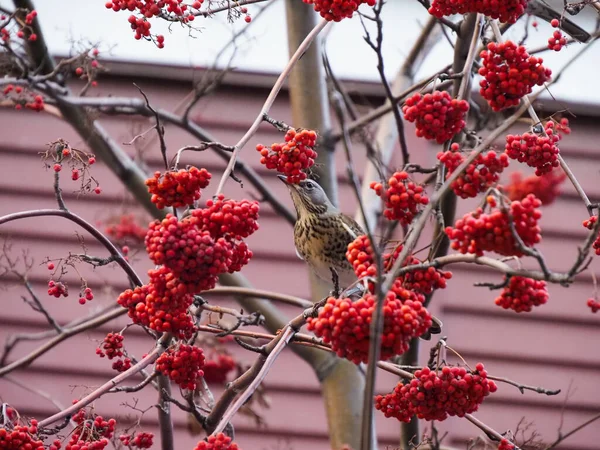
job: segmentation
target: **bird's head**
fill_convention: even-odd
[[[299,218],[309,215],[321,215],[338,211],[332,203],[331,203],[322,187],[313,180],[308,179],[301,181],[297,184],[289,183],[286,176],[282,175],[277,176],[285,183],[289,190],[296,210]]]

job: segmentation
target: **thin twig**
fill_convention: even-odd
[[[524,394],[524,391],[527,390],[533,391],[537,393],[544,394],[549,396],[558,395],[561,391],[560,389],[554,390],[550,390],[540,387],[533,386],[522,384],[512,380],[502,377],[488,375],[488,379],[508,384],[512,385],[518,388],[521,393]]]

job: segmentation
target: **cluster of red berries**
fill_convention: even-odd
[[[37,16],[37,11],[33,10],[25,15],[25,25],[24,27],[17,23],[20,28],[15,35],[22,40],[26,34],[26,27],[28,30],[28,41],[36,41],[38,37],[37,34],[31,32],[31,27],[29,27]],[[4,25],[0,29],[0,38],[4,42],[10,41],[10,30],[6,27],[10,24],[11,20],[9,20],[1,25]],[[7,15],[0,15],[0,20],[3,21],[7,20]]]
[[[442,289],[446,287],[447,282],[452,276],[451,272],[430,267],[422,270],[415,270],[404,274],[399,277],[404,288],[415,292],[419,294],[428,295],[435,289]],[[363,235],[358,237],[348,245],[346,257],[352,266],[355,273],[358,278],[370,277],[372,278],[376,276],[376,267],[374,261],[374,253],[367,236]],[[383,255],[383,266],[384,272],[387,272],[393,265],[398,256],[402,250],[403,246],[399,244],[390,255],[390,253]],[[413,256],[409,256],[404,266],[419,264],[422,262]]]
[[[223,433],[218,433],[218,434],[207,437],[206,440],[200,441],[194,449],[195,450],[240,450],[237,444],[233,443],[231,438]]]
[[[307,322],[309,330],[329,344],[338,356],[346,358],[357,364],[368,362],[370,325],[377,298],[373,294],[369,293],[357,301],[353,301],[349,298],[336,299],[330,296],[316,318],[309,318]],[[411,339],[420,336],[428,330],[432,323],[430,314],[423,305],[424,296],[403,288],[397,279],[392,289],[385,297],[383,309],[384,317],[380,359],[387,360],[393,356],[403,354],[409,347]]]
[[[76,76],[83,80],[88,80],[92,87],[96,87],[98,83],[95,79],[97,76],[97,74],[101,67],[99,61],[96,59],[99,54],[99,50],[97,48],[93,48],[90,53],[86,55],[82,55],[78,64],[80,64],[75,68],[74,72]]]
[[[452,184],[451,187],[456,195],[464,199],[469,198],[476,197],[478,193],[484,192],[491,186],[498,182],[499,175],[509,164],[508,156],[504,153],[499,155],[494,151],[490,150],[485,154],[479,154],[477,157]],[[437,158],[446,166],[448,178],[464,161],[465,157],[460,152],[460,148],[457,143],[453,143],[448,151],[438,153]]]
[[[82,409],[73,416],[72,420],[78,424],[72,433],[70,439],[64,450],[101,450],[107,447],[114,433],[116,424],[116,420],[112,418],[105,420],[102,416],[98,415],[88,416],[86,409]]]
[[[260,162],[269,169],[274,169],[281,173],[286,174],[288,182],[296,184],[308,177],[304,171],[314,165],[317,154],[314,150],[316,143],[317,135],[315,131],[309,130],[301,130],[289,129],[286,133],[283,143],[275,143],[271,145],[270,149],[261,144],[256,145],[256,150],[261,154],[261,158]]]
[[[511,174],[511,181],[509,185],[502,186],[502,190],[511,201],[521,200],[530,194],[534,195],[540,200],[542,205],[549,205],[561,194],[560,185],[566,180],[566,174],[557,170],[553,170],[540,176],[532,175],[524,178],[520,172],[515,172]]]
[[[446,16],[457,14],[480,13],[504,23],[515,23],[518,18],[524,14],[527,4],[527,0],[505,0],[501,1],[493,0],[433,0],[429,9],[429,13],[439,18]]]
[[[124,356],[123,349],[123,341],[124,337],[119,333],[108,333],[105,337],[100,347],[96,348],[96,354],[102,358],[106,357],[110,360],[117,358],[117,360],[113,362],[112,368],[118,372],[123,372],[127,370],[131,367],[131,358],[121,358]]]
[[[139,432],[132,435],[128,435],[126,434],[119,436],[119,440],[126,446],[134,448],[144,449],[148,449],[152,447],[153,443],[154,434],[147,432]]]
[[[500,442],[497,450],[515,450],[515,446],[507,439],[503,438]]]
[[[524,312],[530,312],[534,306],[538,306],[547,303],[549,296],[546,287],[546,282],[518,276],[514,276],[510,278],[507,286],[503,289],[501,293],[495,300],[495,304],[505,309],[511,309],[517,313]]]
[[[67,297],[68,295],[68,286],[61,282],[57,282],[51,279],[48,283],[48,295],[55,296],[53,297],[59,298],[60,296]]]
[[[382,214],[389,220],[398,220],[402,225],[409,225],[420,211],[421,206],[428,204],[429,199],[425,193],[424,188],[409,180],[409,176],[407,172],[401,172],[396,172],[388,179],[387,188],[381,183],[377,182],[372,182],[369,187],[374,190],[376,194],[385,201],[385,209]]]
[[[199,380],[204,375],[203,368],[205,358],[202,348],[182,344],[176,349],[171,348],[164,352],[156,361],[156,370],[167,376],[176,383],[183,389],[194,390]]]
[[[258,202],[224,200],[221,195],[216,201],[210,200],[207,204],[207,208],[194,210],[190,216],[180,221],[170,213],[165,219],[151,223],[145,240],[146,248],[151,260],[158,265],[164,264],[168,268],[196,291],[212,289],[215,285],[218,275],[228,272],[233,273],[249,262],[252,253],[242,239],[248,236],[258,228]]]
[[[11,98],[16,110],[20,110],[24,107],[31,110],[39,112],[44,110],[45,106],[44,100],[42,96],[38,94],[34,95],[25,90],[20,86],[15,86],[9,83],[3,90],[4,95],[8,95],[14,92],[16,96]]]
[[[440,144],[452,138],[464,128],[466,124],[464,118],[469,108],[468,102],[464,100],[453,99],[447,91],[434,91],[433,93],[422,95],[418,93],[407,99],[405,104],[402,109],[405,119],[410,122],[414,122],[416,126],[416,136],[431,140],[434,140]]]
[[[13,429],[9,430],[5,428],[0,428],[0,448],[10,450],[20,450],[24,449],[33,450],[44,450],[45,448],[44,443],[35,436],[38,431],[36,419],[31,419],[31,426],[21,425],[16,425]],[[60,441],[58,441],[59,446],[56,448],[60,448]]]
[[[595,298],[589,298],[587,301],[587,306],[591,309],[592,313],[596,313],[599,309],[600,311],[600,302]]]
[[[594,225],[597,221],[598,220],[597,216],[592,216],[588,219],[583,221],[583,226],[591,230],[593,229]],[[594,250],[596,255],[600,255],[600,233],[599,233],[595,241],[593,242],[592,247]]]
[[[105,233],[118,243],[129,243],[132,245],[141,245],[144,241],[147,231],[145,227],[141,226],[136,218],[133,214],[125,214],[120,216],[114,221],[111,223],[106,225],[105,229]]]
[[[555,30],[552,35],[548,40],[548,47],[550,50],[559,51],[568,44],[566,39],[560,30]],[[558,28],[560,24],[559,20],[555,18],[556,19],[552,19],[550,23],[553,28]]]
[[[560,164],[558,159],[559,149],[556,143],[561,139],[561,135],[555,132],[552,120],[551,121],[546,124],[544,135],[529,133],[525,133],[521,135],[506,135],[506,154],[511,158],[527,164],[527,165],[536,169],[535,174],[539,176],[550,172]]]
[[[325,20],[338,22],[345,18],[351,18],[354,12],[356,12],[361,4],[366,4],[370,6],[374,6],[377,0],[302,0],[307,4],[314,4],[314,10],[320,14]]]
[[[128,19],[132,29],[135,33],[135,39],[139,40],[143,37],[151,38],[150,31],[151,25],[148,19],[160,16],[168,16],[170,21],[178,21],[185,24],[194,21],[195,17],[192,9],[199,10],[204,0],[196,0],[190,5],[186,4],[183,0],[112,0],[105,2],[105,7],[116,12],[125,10],[138,13],[143,17],[138,17],[131,15]],[[156,45],[160,48],[164,48],[164,36],[156,35]]]
[[[88,287],[86,287],[80,294],[80,296],[78,300],[79,304],[83,305],[87,302],[93,300],[94,296],[92,289]]]
[[[222,384],[226,381],[228,375],[236,366],[235,361],[229,354],[218,354],[205,361],[203,369],[204,373],[204,378],[207,383]]]
[[[151,195],[152,193],[151,201],[156,204],[159,209],[166,207],[181,207],[190,206],[201,197],[200,189],[207,188],[212,175],[205,169],[199,169],[193,166],[177,171],[168,171],[163,174],[160,172],[155,172],[154,177],[146,180],[146,184]]]
[[[496,384],[488,379],[483,364],[477,363],[475,372],[469,372],[463,367],[454,367],[444,366],[435,371],[427,367],[416,371],[412,380],[408,384],[399,383],[391,394],[375,396],[375,407],[383,412],[386,417],[395,417],[402,422],[409,422],[412,415],[416,415],[419,419],[443,421],[449,416],[463,417],[467,414],[475,412],[483,401],[485,397],[497,390]]]
[[[193,303],[193,296],[188,292],[188,287],[184,284],[170,271],[163,266],[157,269],[149,271],[149,283],[133,290],[129,289],[120,294],[117,301],[121,306],[128,309],[128,314],[134,323],[149,327],[159,332],[170,332],[182,337],[191,335],[194,329],[194,325],[188,311],[189,306]]]
[[[454,228],[448,226],[445,231],[449,239],[453,240],[451,247],[463,254],[470,253],[482,256],[484,251],[492,251],[505,256],[523,256],[512,233],[509,221],[509,214],[511,215],[515,230],[526,246],[531,247],[541,241],[541,231],[537,221],[542,217],[539,208],[541,201],[531,194],[521,201],[512,201],[507,212],[501,209],[493,210],[488,214],[484,212],[483,208],[478,208],[455,222]],[[488,204],[493,207],[497,206],[494,198],[487,198]]]
[[[480,83],[480,93],[488,102],[495,112],[500,110],[518,105],[521,98],[532,92],[532,88],[536,85],[540,86],[551,79],[551,70],[542,65],[544,59],[528,55],[525,46],[518,46],[510,40],[500,43],[489,43],[486,50],[481,52],[482,67],[479,69],[479,73],[483,78]]]

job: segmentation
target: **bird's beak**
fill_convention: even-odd
[[[287,177],[285,176],[280,174],[276,176],[281,180],[281,181],[287,185],[291,184],[289,182],[288,184]]]

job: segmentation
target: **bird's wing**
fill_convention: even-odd
[[[364,235],[365,233],[361,227],[354,219],[349,216],[342,214],[341,217],[342,225],[346,230],[352,237],[352,239],[356,239],[359,235]]]

